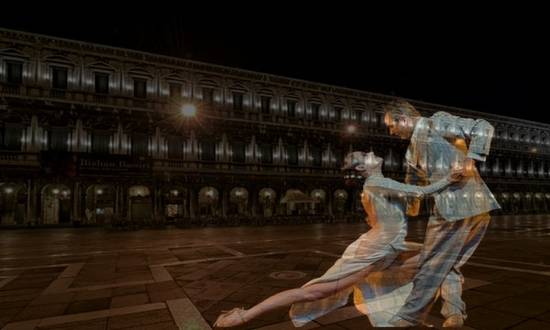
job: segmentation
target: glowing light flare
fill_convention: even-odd
[[[183,116],[188,118],[193,117],[196,115],[197,111],[197,107],[193,104],[184,104],[182,107],[182,114]]]

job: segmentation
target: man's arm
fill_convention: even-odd
[[[483,119],[479,119],[463,118],[443,112],[438,112],[432,118],[435,120],[441,120],[447,123],[453,123],[450,125],[458,127],[464,137],[470,140],[467,153],[467,158],[478,161],[485,161],[487,156],[490,152],[490,148],[494,132],[494,128],[490,123]],[[452,135],[452,132],[447,131],[443,133],[447,136]]]
[[[490,148],[494,132],[494,128],[490,123],[483,119],[479,119],[463,118],[449,114],[445,112],[438,112],[432,116],[432,119],[441,121],[453,127],[458,128],[459,132],[446,130],[443,134],[448,137],[463,137],[469,140],[469,143],[466,157],[462,165],[463,176],[467,177],[473,175],[476,161],[486,161],[486,158],[490,151]]]
[[[494,127],[490,123],[483,119],[476,119],[478,120],[459,118],[459,124],[466,138],[469,138],[470,142],[468,148],[467,156],[464,161],[463,166],[463,175],[467,177],[473,175],[476,161],[486,162],[486,158],[490,151],[490,147],[494,131]]]
[[[422,185],[426,185],[427,181],[424,176],[419,175],[418,171],[411,166],[407,166],[406,174],[405,179],[405,183],[416,186]],[[412,198],[407,198],[407,208],[406,213],[410,216],[418,216],[420,210],[421,198],[417,197]]]
[[[463,119],[458,122],[463,125],[462,126],[463,131],[470,140],[468,149],[467,158],[473,159],[479,161],[485,161],[487,156],[490,152],[490,148],[494,132],[494,127],[490,123],[483,119],[471,120],[473,119]]]

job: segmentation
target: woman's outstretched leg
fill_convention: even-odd
[[[237,308],[221,315],[216,321],[215,326],[222,327],[230,327],[239,325],[249,321],[266,312],[282,307],[288,306],[300,302],[313,301],[325,298],[337,292],[350,287],[358,281],[365,277],[371,270],[373,266],[371,265],[363,270],[353,274],[345,278],[332,282],[314,284],[304,287],[287,290],[278,293],[266,299],[260,303],[247,310]]]

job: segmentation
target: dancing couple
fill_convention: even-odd
[[[486,120],[462,118],[443,112],[438,112],[428,118],[422,117],[409,102],[398,100],[387,105],[384,119],[390,134],[411,140],[405,156],[407,163],[406,184],[384,177],[381,170],[383,159],[371,153],[356,151],[347,155],[342,169],[355,172],[365,178],[361,199],[371,229],[347,247],[340,259],[321,277],[308,282],[301,287],[277,293],[249,309],[236,308],[220,315],[214,326],[229,327],[243,324],[268,311],[290,305],[290,317],[295,326],[299,327],[346,304],[349,296],[353,293],[355,307],[368,316],[373,326],[407,327],[425,324],[425,319],[434,301],[441,295],[443,302],[441,312],[445,318],[444,327],[461,327],[466,319],[466,306],[462,299],[463,278],[460,269],[474,252],[484,235],[490,220],[489,211],[501,208],[480,176],[475,165],[476,161],[484,162],[489,152],[494,129]],[[421,197],[432,195],[435,202],[430,214],[424,242],[420,254],[415,254],[405,242],[407,231],[407,215],[418,215]]]

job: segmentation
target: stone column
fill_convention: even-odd
[[[132,206],[132,200],[130,196],[126,195],[126,196],[125,200],[127,201],[127,205],[128,209],[127,210],[127,216],[128,222],[132,222],[133,221]]]
[[[256,210],[258,202],[258,192],[255,186],[250,189],[249,196],[251,199],[251,210],[250,214],[253,218],[254,217],[257,215]]]
[[[222,206],[221,204],[222,210],[222,217],[224,217],[225,218],[227,213],[228,197],[228,192],[226,187],[223,187],[222,190]]]
[[[32,216],[32,201],[33,195],[32,197],[33,191],[33,186],[34,182],[30,179],[29,179],[26,186],[27,190],[26,210],[25,215],[25,224],[29,224],[31,222]]]
[[[156,218],[158,214],[158,199],[159,201],[158,194],[158,188],[156,182],[154,182],[152,188],[152,195],[151,197],[153,201],[153,222],[156,221]]]
[[[328,205],[326,205],[326,211],[329,216],[333,216],[332,203],[333,205],[333,188],[329,187],[327,193],[327,201]]]
[[[73,185],[73,207],[72,218],[73,222],[77,222],[81,220],[80,211],[80,183],[76,181]]]
[[[120,215],[120,205],[119,207],[120,199],[119,197],[120,193],[120,188],[118,184],[116,185],[115,186],[115,191],[114,210],[114,215],[115,217],[119,217]]]
[[[191,188],[188,189],[189,197],[189,214],[190,218],[194,220],[196,218],[197,200],[195,192],[195,189]]]
[[[31,210],[30,217],[29,219],[32,225],[36,225],[38,223],[39,213],[40,212],[38,203],[40,196],[40,192],[38,184],[35,180],[32,185],[31,194]]]

